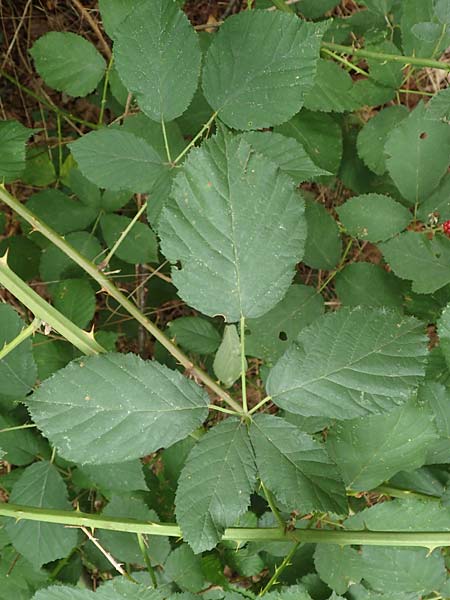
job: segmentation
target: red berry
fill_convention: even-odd
[[[446,236],[450,237],[450,220],[448,220],[443,223],[443,231]]]

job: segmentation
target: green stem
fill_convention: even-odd
[[[274,516],[278,522],[280,526],[280,528],[284,530],[286,526],[286,523],[276,505],[275,500],[271,491],[267,489],[262,480],[261,481],[261,486],[270,508]]]
[[[297,542],[293,547],[286,557],[285,557],[280,565],[276,567],[274,573],[266,585],[260,592],[257,596],[262,596],[266,594],[271,588],[274,585],[278,582],[279,577],[284,570],[288,567],[293,556],[297,550],[301,542]]]
[[[92,334],[82,330],[75,325],[67,318],[56,309],[48,303],[14,273],[9,267],[7,263],[7,255],[0,258],[0,284],[6,288],[40,320],[46,323],[86,355],[92,355],[105,352],[104,348],[96,342]],[[0,197],[2,190],[0,186]]]
[[[279,10],[283,12],[292,13],[290,14],[295,14],[295,12],[293,8],[286,4],[284,0],[271,0],[273,5]]]
[[[259,402],[249,411],[249,415],[251,415],[258,411],[264,405],[272,400],[272,398],[271,396],[267,396]]]
[[[389,486],[382,485],[375,488],[372,491],[376,493],[383,494],[396,498],[416,498],[422,500],[436,502],[440,502],[441,498],[437,496],[426,494],[421,493],[410,490],[406,490]],[[350,493],[347,494],[350,495]]]
[[[122,232],[110,250],[108,254],[101,264],[102,268],[104,268],[107,266],[117,250],[141,216],[145,211],[147,207],[147,202],[144,202],[134,217],[127,226]]]
[[[318,543],[335,544],[343,546],[350,545],[359,545],[413,547],[422,547],[433,550],[439,547],[450,547],[450,532],[446,531],[437,532],[417,531],[377,531],[357,530],[297,529],[291,531],[278,528],[227,528],[222,537],[223,541],[245,542],[266,540],[275,541],[289,541],[309,543]],[[106,517],[101,515],[16,505],[12,504],[0,503],[0,516],[13,518],[17,520],[27,520],[45,522],[77,527],[84,527],[89,528],[182,538],[182,532],[178,525],[122,518]]]
[[[319,289],[317,293],[320,294],[328,285],[334,278],[342,269],[345,263],[345,261],[351,248],[353,243],[353,239],[350,239],[345,249],[338,266],[326,279]]]
[[[216,410],[216,411],[235,416],[239,416],[239,418],[242,414],[242,412],[239,412],[218,406],[217,405],[209,404],[208,407],[211,410]]]
[[[105,74],[104,82],[101,99],[99,116],[98,120],[98,124],[100,127],[103,123],[104,116],[106,105],[107,92],[110,76],[110,74],[114,60],[113,55],[108,62],[107,68]]]
[[[172,161],[170,148],[168,140],[166,128],[164,118],[161,118],[161,123],[164,142],[166,153],[167,158],[169,163],[172,164],[173,161]]]
[[[356,56],[360,56],[364,58],[372,58],[380,61],[399,62],[406,66],[407,65],[413,65],[421,67],[435,68],[450,71],[450,63],[445,62],[432,59],[384,53],[367,50],[363,48],[355,48],[351,46],[347,46],[330,42],[322,41],[322,48],[326,48],[338,52]]]
[[[343,64],[350,69],[366,77],[370,77],[370,74],[359,67],[347,59],[331,51],[326,48],[322,48],[322,52],[333,58],[335,60]]]
[[[38,427],[34,424],[26,424],[22,425],[16,426],[0,429],[0,434],[5,433],[7,433],[18,430],[33,428],[34,428]]]
[[[4,347],[0,351],[0,360],[4,359],[7,355],[24,341],[34,334],[40,327],[42,322],[40,318],[35,318],[32,323],[23,329],[14,339],[7,343],[5,343]]]
[[[4,186],[0,184],[0,200],[8,206],[32,226],[34,230],[40,232],[95,280],[105,292],[117,301],[128,313],[161,343],[188,372],[201,381],[234,410],[241,415],[242,409],[240,405],[206,373],[192,363],[190,359],[151,321],[143,314],[136,305],[132,302],[100,271],[96,265],[84,257],[52,229],[42,222],[13,196],[8,192]],[[42,303],[45,302],[36,294]],[[75,327],[69,322],[72,328]],[[81,332],[87,336],[86,332]]]
[[[243,413],[248,414],[247,396],[246,385],[246,369],[245,342],[245,317],[241,315],[240,322],[240,340],[241,362],[241,383],[242,403]]]
[[[155,572],[148,555],[147,548],[142,534],[137,532],[137,538],[140,549],[145,563],[151,579],[154,588],[156,589],[158,586]]]
[[[90,128],[93,129],[98,129],[99,127],[97,124],[87,121],[76,116],[71,113],[67,112],[52,104],[42,97],[37,94],[32,90],[22,84],[15,78],[4,71],[0,69],[0,77],[4,78],[26,94],[34,99],[51,111],[69,121],[75,122]]]
[[[218,114],[218,111],[215,111],[205,125],[201,129],[197,134],[191,141],[184,149],[175,159],[173,163],[175,166],[196,143],[203,135],[209,131],[212,125]]]

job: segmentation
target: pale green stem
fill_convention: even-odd
[[[274,541],[292,541],[296,542],[336,544],[341,546],[356,545],[411,547],[422,547],[433,550],[439,547],[450,547],[450,532],[446,531],[436,532],[416,531],[388,531],[384,532],[378,531],[356,530],[298,529],[285,531],[280,527],[275,528],[230,528],[226,529],[221,539],[225,541],[246,542],[267,540]],[[178,525],[122,518],[106,517],[102,515],[16,505],[12,504],[0,503],[0,516],[13,518],[17,520],[28,520],[52,523],[78,527],[83,526],[89,528],[182,538],[182,532]]]
[[[375,488],[370,491],[381,494],[385,494],[392,497],[399,498],[416,498],[422,500],[434,502],[440,502],[441,498],[437,496],[426,494],[421,493],[410,490],[406,490],[389,486],[382,485]],[[347,492],[348,495],[356,495],[355,493]]]
[[[92,355],[105,352],[104,348],[95,341],[93,334],[84,331],[75,325],[55,308],[48,303],[23,281],[8,267],[6,255],[0,259],[0,284],[6,288],[40,320],[47,324],[86,355]]]
[[[201,129],[198,133],[184,149],[174,160],[173,163],[175,166],[185,155],[197,142],[203,135],[209,131],[212,125],[218,114],[216,110],[207,122]]]
[[[111,259],[130,232],[141,216],[145,211],[147,207],[147,202],[144,202],[134,217],[120,235],[101,264],[102,268],[105,268],[109,263]]]
[[[285,557],[280,565],[276,567],[274,573],[266,585],[260,592],[257,596],[263,596],[277,583],[280,576],[285,569],[291,564],[290,562],[292,558],[297,550],[301,542],[297,542],[293,547],[286,557]]]
[[[0,360],[4,359],[8,354],[18,346],[25,340],[32,336],[40,327],[42,322],[40,318],[35,318],[32,323],[23,329],[14,339],[7,343],[5,343],[4,347],[0,351]]]
[[[99,270],[97,266],[84,257],[52,229],[45,224],[8,192],[4,186],[0,184],[0,200],[7,205],[32,226],[32,228],[42,234],[95,280],[105,292],[113,298],[139,323],[149,331],[191,375],[201,381],[234,410],[241,414],[242,410],[241,406],[206,373],[192,363],[190,359],[153,323],[143,314],[136,305],[132,302]],[[44,303],[40,297],[36,295]]]
[[[241,416],[243,412],[238,412],[230,409],[224,408],[220,406],[211,404],[209,404],[208,407],[211,410],[215,410],[219,412],[236,416]]]
[[[320,294],[334,278],[342,269],[344,265],[345,261],[352,246],[354,240],[350,239],[348,243],[341,258],[340,262],[338,266],[327,278],[323,284],[322,284],[317,293]]]
[[[397,62],[401,63],[404,65],[413,65],[426,68],[426,67],[446,70],[450,72],[450,63],[445,62],[432,59],[423,58],[412,56],[408,56],[385,53],[367,50],[363,48],[355,48],[351,46],[347,46],[330,42],[322,41],[322,48],[327,48],[334,51],[351,55],[375,59],[380,61]]]
[[[271,396],[267,396],[259,402],[249,411],[249,415],[251,415],[258,411],[264,405],[272,400],[272,398]]]
[[[157,582],[156,575],[148,554],[146,545],[142,533],[137,533],[137,538],[140,549],[145,563],[151,579],[153,587],[156,589],[158,587]]]
[[[63,157],[62,136],[61,117],[60,113],[57,113],[56,117],[57,125],[58,147],[58,178],[62,178],[61,177],[63,166]]]
[[[103,123],[104,115],[106,106],[107,92],[110,76],[111,71],[114,59],[113,55],[108,62],[107,68],[105,74],[104,82],[101,99],[99,116],[98,120],[98,124],[100,127]]]
[[[276,505],[274,497],[271,491],[267,489],[263,481],[261,479],[261,486],[270,508],[274,516],[278,522],[281,528],[284,530],[286,526],[286,523]]]
[[[279,10],[283,12],[285,12],[295,14],[295,11],[289,5],[285,3],[285,0],[271,0],[273,5]]]
[[[164,142],[166,153],[167,158],[169,163],[172,164],[172,161],[170,148],[167,135],[166,127],[165,123],[164,118],[161,118],[161,123]]]
[[[5,433],[7,433],[18,430],[33,428],[34,428],[38,427],[34,424],[25,424],[23,425],[10,427],[2,429],[0,429],[0,434]]]
[[[241,362],[241,383],[242,403],[243,413],[248,414],[247,396],[246,385],[246,367],[245,344],[245,317],[241,315],[240,322],[240,340]]]
[[[331,51],[326,48],[322,48],[322,52],[330,56],[337,61],[342,63],[350,69],[358,73],[367,77],[370,77],[370,74],[353,63],[347,59]]]

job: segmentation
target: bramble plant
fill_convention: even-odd
[[[4,70],[4,79],[39,102],[58,144],[42,146],[39,128],[29,129],[15,119],[0,121],[0,255],[0,283],[5,301],[0,306],[0,526],[0,600],[165,600],[234,600],[264,596],[273,600],[412,600],[449,598],[450,492],[450,94],[446,86],[450,64],[439,58],[450,44],[450,0],[364,0],[351,16],[339,16],[336,0],[230,2],[223,18],[194,28],[177,0],[98,0],[104,30],[97,29],[100,49],[80,34],[53,31],[40,37],[29,50],[37,73],[49,88],[97,105],[97,122],[58,107],[52,96],[41,97]],[[425,82],[438,73],[432,91]]]

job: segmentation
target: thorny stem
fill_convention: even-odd
[[[4,345],[0,352],[0,360],[4,359],[7,355],[24,341],[33,335],[41,326],[42,322],[40,318],[35,318],[30,325],[26,327],[12,340]]]
[[[151,561],[148,554],[146,544],[143,536],[141,533],[137,533],[137,538],[140,549],[145,563],[151,579],[153,586],[155,589],[158,587],[157,582],[155,571],[152,565],[151,566]]]
[[[215,111],[205,125],[201,129],[197,134],[191,141],[178,156],[174,159],[173,163],[175,166],[196,143],[205,134],[209,131],[212,125],[218,114],[218,111]]]
[[[291,560],[298,548],[301,542],[297,542],[283,560],[281,564],[275,568],[275,572],[274,573],[264,588],[260,592],[257,596],[262,596],[266,594],[270,590],[272,586],[278,583],[278,578],[282,573],[290,564]]]
[[[105,292],[117,301],[125,310],[151,333],[191,375],[201,381],[234,410],[240,414],[242,413],[241,406],[206,373],[192,363],[190,359],[151,321],[139,310],[137,306],[126,297],[105,274],[101,272],[95,264],[85,258],[58,234],[39,219],[6,190],[5,186],[0,184],[0,199],[33,227],[37,231],[43,235],[77,264],[97,282]]]
[[[427,548],[431,551],[439,547],[450,547],[450,532],[446,531],[435,532],[419,531],[380,531],[333,529],[296,529],[292,531],[278,527],[274,528],[227,528],[222,537],[222,541],[233,541],[238,543],[256,541],[291,541],[305,543],[316,543],[335,544],[343,546],[357,545],[412,547],[422,547]],[[100,514],[93,514],[0,503],[0,516],[13,518],[18,521],[23,520],[39,521],[78,527],[83,526],[92,530],[99,529],[182,538],[181,528],[176,524],[161,523],[122,518],[106,517]]]

